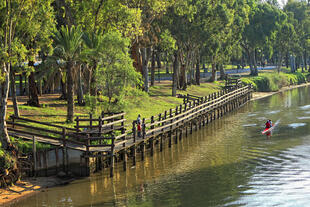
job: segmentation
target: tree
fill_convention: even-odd
[[[121,36],[120,32],[110,32],[103,35],[101,46],[101,51],[97,54],[100,58],[98,69],[96,76],[96,82],[98,89],[100,89],[107,98],[108,96],[109,109],[112,105],[112,99],[113,101],[113,105],[118,104],[122,101],[122,97],[124,96],[125,90],[127,86],[135,86],[139,81],[140,77],[133,66],[133,62],[130,57],[128,49],[130,42],[130,40]]]
[[[284,11],[290,15],[296,21],[292,21],[293,26],[294,24],[294,29],[298,35],[295,47],[295,53],[299,54],[302,58],[306,69],[307,69],[307,64],[308,50],[310,49],[309,45],[310,35],[310,9],[306,2],[300,1],[295,1],[289,0],[291,1],[288,1],[284,8]]]
[[[275,38],[280,25],[285,21],[286,17],[283,11],[276,7],[267,3],[260,3],[256,5],[256,7],[254,3],[251,5],[251,10],[249,24],[245,28],[243,34],[242,46],[248,56],[250,64],[251,75],[258,75],[257,67],[256,54],[258,47],[264,47],[264,45],[270,43]]]
[[[73,74],[75,71],[77,65],[76,64],[80,59],[80,53],[83,33],[80,27],[75,27],[74,25],[70,28],[67,26],[62,26],[59,31],[56,32],[54,38],[55,43],[55,47],[53,55],[57,57],[62,61],[64,61],[66,70],[67,84],[67,121],[72,123],[74,114],[74,83]]]
[[[3,149],[7,147],[10,142],[6,126],[6,121],[5,121],[7,110],[7,101],[9,88],[10,78],[11,66],[18,61],[17,53],[16,51],[24,47],[26,44],[24,41],[25,36],[24,36],[27,31],[27,26],[35,21],[33,17],[36,12],[35,7],[36,9],[37,1],[29,1],[9,0],[4,1],[0,1],[0,45],[1,43],[0,61],[1,73],[3,77],[1,84],[1,88],[0,95],[1,98],[0,103],[0,137]],[[38,22],[41,25],[46,23],[44,22]],[[43,6],[45,1],[40,1]],[[48,0],[46,4],[50,3]]]

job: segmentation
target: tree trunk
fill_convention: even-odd
[[[161,62],[160,53],[161,55],[160,51],[157,51],[156,56],[157,68],[161,68]]]
[[[307,51],[305,51],[303,55],[303,59],[306,72],[308,70],[307,65]]]
[[[168,53],[167,52],[165,53],[166,57],[166,66],[165,64],[166,70],[166,74],[169,74],[169,62]]]
[[[183,64],[181,65],[180,78],[179,76],[180,80],[180,87],[182,90],[186,90],[187,86],[187,83],[186,70],[185,64]]]
[[[216,71],[216,65],[215,61],[212,61],[212,65],[211,63],[212,69],[212,73],[210,81],[213,82],[217,80],[216,74],[217,76]]]
[[[196,84],[199,85],[200,85],[200,61],[198,57],[196,64]]]
[[[256,76],[258,75],[257,65],[256,58],[256,49],[254,49],[252,55],[254,57],[252,57],[254,69],[253,72],[253,74],[250,74]]]
[[[26,73],[25,76],[25,91],[24,89],[25,93],[24,95],[28,95],[29,97],[29,91],[28,78]]]
[[[169,63],[167,59],[166,64],[166,74],[169,74]]]
[[[10,80],[11,89],[12,99],[14,111],[14,115],[17,117],[19,117],[19,111],[18,106],[16,93],[15,80],[15,71],[11,70],[13,69],[11,68],[10,72],[10,76],[11,82]]]
[[[1,83],[0,94],[1,101],[0,104],[0,136],[2,147],[2,148],[7,149],[7,148],[10,143],[10,141],[7,129],[6,122],[5,117],[6,119],[7,107],[7,103],[9,88],[9,82],[10,82],[9,78],[10,68],[9,64],[4,64],[3,62],[3,73],[5,80]]]
[[[151,86],[154,86],[155,82],[155,52],[153,49],[152,53],[151,68]]]
[[[23,73],[21,73],[20,76],[19,90],[19,94],[21,97],[24,93],[23,88]]]
[[[177,78],[179,63],[178,57],[178,53],[176,50],[174,56],[173,71],[173,77],[172,92],[172,96],[174,97],[176,96],[177,86],[178,76]]]
[[[256,72],[254,72],[253,63],[253,59],[250,49],[249,49],[245,47],[244,47],[246,54],[248,58],[248,62],[250,67],[250,75],[252,75]]]
[[[67,100],[67,90],[66,83],[67,82],[63,81],[62,74],[61,77],[61,81],[60,79],[61,86],[61,90],[62,94],[60,98],[60,99],[65,100]]]
[[[148,73],[148,61],[149,55],[147,54],[148,52],[146,51],[150,49],[148,48],[143,48],[141,49],[142,61],[142,65],[144,80],[144,89],[148,94],[149,90],[149,86]]]
[[[221,64],[219,65],[220,71],[220,79],[223,80],[227,77],[226,76],[224,69],[223,64]]]
[[[295,66],[296,68],[295,63],[295,58],[292,54],[290,57],[290,60],[291,72],[294,73],[296,69]]]
[[[38,80],[38,85],[39,83],[38,88],[39,97],[40,96],[42,96],[42,80]],[[61,80],[60,79],[60,81],[61,81]]]
[[[289,55],[287,51],[285,60],[286,68],[289,68]]]
[[[78,91],[78,103],[80,106],[84,105],[83,93],[82,82],[81,73],[81,69],[82,65],[80,65],[78,69],[78,88],[77,93]]]
[[[40,107],[38,96],[38,92],[35,80],[35,77],[34,72],[31,72],[29,78],[28,77],[29,83],[29,93],[30,97],[28,101],[27,100],[27,104],[31,106]],[[32,61],[29,61],[29,66],[31,66],[30,63]]]
[[[92,70],[91,68],[88,68],[88,72],[87,85],[87,89],[86,94],[90,96],[91,95],[90,90],[91,92],[91,84]]]
[[[73,83],[74,85],[73,78],[73,63],[72,61],[68,61],[66,66],[67,68],[67,121],[69,122],[73,122],[74,110],[74,90]]]
[[[96,77],[97,67],[97,63],[95,63],[93,69],[91,70],[91,74],[90,79],[91,77],[90,81],[91,79],[90,86],[90,95],[93,96],[97,96],[97,90]]]
[[[278,59],[277,70],[279,74],[280,72],[280,71],[282,64],[282,54],[280,51],[278,55]]]
[[[135,43],[133,43],[131,50],[131,54],[134,61],[133,60],[133,65],[136,69],[136,71],[141,73],[142,75],[143,73],[142,63],[141,56],[139,54],[139,48],[138,43],[136,40]]]

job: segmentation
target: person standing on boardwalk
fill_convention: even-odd
[[[141,118],[139,113],[137,120],[137,127],[138,137],[141,137],[141,128],[142,130],[141,123]]]

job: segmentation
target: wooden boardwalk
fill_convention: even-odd
[[[240,107],[251,99],[252,91],[252,86],[238,86],[223,90],[205,97],[194,97],[192,98],[188,95],[184,97],[184,103],[163,113],[151,117],[142,119],[142,130],[139,137],[137,131],[137,124],[135,120],[132,124],[132,129],[126,131],[125,126],[125,113],[113,114],[103,114],[97,118],[93,118],[91,114],[89,118],[75,118],[76,124],[74,128],[65,128],[61,126],[31,120],[23,118],[12,117],[12,121],[8,121],[8,125],[9,135],[28,140],[33,140],[43,143],[83,151],[83,159],[88,159],[93,158],[102,160],[100,163],[107,162],[110,167],[110,173],[113,177],[114,164],[116,160],[124,162],[124,170],[126,170],[128,154],[132,158],[134,166],[136,162],[136,155],[137,151],[141,153],[141,158],[143,161],[145,154],[146,146],[150,147],[151,155],[153,155],[155,143],[159,144],[160,150],[161,151],[166,140],[171,148],[172,142],[176,143],[195,129],[197,129],[222,116],[226,113]],[[31,122],[42,126],[31,126]],[[54,129],[46,129],[46,127],[52,128]]]

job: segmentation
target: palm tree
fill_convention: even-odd
[[[89,67],[88,68],[89,72],[88,73],[87,87],[88,91],[88,95],[96,96],[97,95],[96,82],[96,71],[101,57],[97,54],[100,54],[102,47],[103,35],[101,31],[100,31],[96,33],[86,33],[83,35],[83,39],[85,44],[85,47],[82,55],[85,62],[87,62]]]
[[[80,27],[71,26],[71,28],[62,26],[59,31],[56,32],[54,39],[56,46],[54,50],[54,56],[58,56],[59,60],[64,62],[66,70],[67,80],[67,122],[73,122],[74,110],[74,85],[73,74],[76,64],[79,59],[82,41],[83,32]]]

